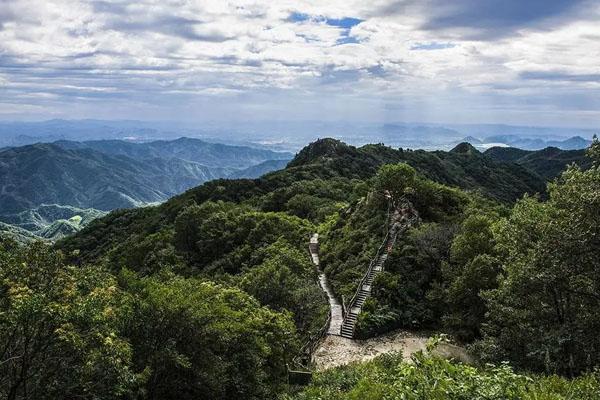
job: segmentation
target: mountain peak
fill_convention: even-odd
[[[464,138],[463,137],[462,142],[464,142],[472,144],[481,144],[482,142],[481,140],[472,136],[468,136]]]
[[[473,155],[477,154],[481,154],[474,146],[467,142],[462,142],[456,146],[450,151],[451,153],[460,154]]]
[[[291,167],[308,164],[321,159],[326,159],[347,154],[352,153],[355,148],[344,143],[339,140],[331,138],[323,138],[311,143],[302,149],[287,166]]]

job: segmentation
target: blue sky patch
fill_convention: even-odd
[[[311,20],[318,22],[325,22],[327,25],[342,28],[348,30],[364,21],[360,19],[356,18],[346,17],[338,19],[334,18],[328,18],[321,16],[312,16],[305,13],[293,12],[288,16],[287,21],[297,23],[305,22]]]
[[[353,44],[357,44],[359,43],[358,39],[352,36],[350,36],[346,33],[345,35],[340,36],[340,38],[336,41],[336,45]]]
[[[294,12],[288,16],[287,21],[295,23],[302,23],[308,21],[313,21],[319,23],[324,23],[330,26],[341,28],[340,36],[336,42],[336,45],[353,44],[359,43],[358,39],[350,35],[350,29],[364,21],[365,20],[350,17],[338,18],[328,18],[321,16],[312,16],[306,13]]]
[[[287,21],[296,23],[303,22],[304,22],[310,19],[309,15],[304,13],[292,12],[287,19]]]
[[[327,25],[338,27],[346,29],[350,29],[364,21],[364,20],[359,19],[355,18],[345,17],[346,18],[336,19],[331,19],[327,18],[325,21]]]

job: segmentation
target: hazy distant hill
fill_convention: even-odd
[[[146,143],[132,143],[121,141],[110,141],[76,142],[62,141],[52,144],[37,144],[0,150],[0,221],[43,237],[52,238],[60,237],[77,230],[88,222],[90,216],[95,217],[102,215],[82,211],[87,209],[105,211],[121,208],[130,208],[163,201],[190,188],[212,179],[226,177],[238,171],[248,177],[256,177],[272,170],[281,168],[279,158],[286,164],[292,154],[240,146],[231,146],[209,143],[194,139],[180,139],[173,141],[161,141]],[[77,223],[73,223],[72,217],[80,218]],[[259,165],[255,170],[247,168]]]
[[[148,203],[161,201],[194,185],[213,178],[226,176],[232,169],[210,168],[199,164],[176,159],[169,160],[153,159],[143,161],[121,156],[112,156],[90,149],[82,149],[68,150],[53,144],[38,144],[3,150],[0,154],[0,214],[17,213],[33,208],[41,204],[55,204],[103,210],[136,206]]]
[[[81,142],[61,141],[54,143],[66,149],[78,149],[87,148],[111,155],[127,156],[139,160],[144,160],[157,158],[166,159],[175,158],[199,163],[212,168],[217,167],[243,169],[263,162],[267,160],[290,160],[293,155],[289,153],[279,152],[244,146],[236,146],[206,142],[198,139],[188,138],[181,138],[171,141],[162,140],[145,143],[136,143],[119,140],[106,140]]]
[[[574,150],[587,148],[591,144],[591,140],[585,139],[579,136],[575,136],[567,139],[546,139],[541,137],[533,138],[529,138],[512,135],[499,135],[497,136],[490,136],[483,140],[483,143],[500,143],[505,144],[511,147],[528,150],[540,150],[549,147],[555,147],[564,150]]]

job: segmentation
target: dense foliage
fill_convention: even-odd
[[[243,291],[192,278],[183,278],[166,271],[151,277],[139,278],[134,272],[123,270],[118,278],[98,267],[75,267],[64,263],[60,253],[40,244],[22,248],[13,243],[4,243],[0,251],[0,396],[9,399],[31,398],[40,399],[73,398],[94,399],[131,398],[166,399],[197,398],[226,399],[234,398],[259,399],[271,397],[280,390],[286,379],[286,365],[296,353],[298,346],[294,325],[289,314],[276,312],[260,306],[258,302]]]
[[[403,360],[401,356],[384,356],[370,362],[342,367],[317,374],[312,384],[298,393],[284,398],[288,400],[316,400],[320,399],[335,400],[472,400],[476,399],[498,400],[595,399],[600,397],[600,375],[596,373],[588,374],[573,380],[569,380],[556,376],[528,376],[516,373],[506,364],[477,368],[418,353],[413,358],[410,363]]]
[[[597,166],[584,170],[572,165],[558,178],[548,185],[548,200],[528,195],[517,202],[512,210],[478,196],[470,195],[456,213],[446,210],[440,213],[444,218],[427,218],[431,204],[417,204],[424,223],[400,238],[386,263],[386,270],[374,282],[373,296],[368,300],[359,318],[357,329],[359,337],[367,337],[399,327],[413,329],[419,328],[443,329],[454,334],[458,340],[473,344],[472,348],[486,361],[510,360],[513,365],[529,370],[552,372],[573,376],[600,363],[597,352],[600,342],[596,333],[600,327],[596,311],[600,305],[600,263],[600,171]],[[382,236],[380,229],[366,211],[374,212],[372,207],[358,208],[345,220],[347,225],[333,226],[323,259],[327,261],[335,288],[344,295],[353,291]],[[599,145],[596,140],[589,151],[592,161],[598,159],[597,150]],[[355,243],[355,238],[359,238],[360,248]],[[355,264],[362,263],[362,269]]]
[[[549,186],[550,198],[544,203],[535,198],[527,197],[518,202],[509,218],[498,223],[496,238],[502,273],[498,288],[484,294],[490,311],[484,328],[484,339],[481,344],[485,354],[494,358],[505,358],[527,368],[573,374],[600,363],[597,351],[600,347],[600,339],[596,333],[600,327],[600,320],[597,313],[600,303],[600,170],[594,168],[584,172],[577,167],[571,167],[554,183]]]
[[[465,143],[450,152],[407,151],[374,144],[357,148],[326,138],[303,149],[286,169],[255,180],[214,180],[176,197],[159,206],[113,212],[51,248],[40,244],[21,246],[5,240],[0,249],[0,394],[11,399],[29,398],[244,399],[274,398],[286,391],[286,367],[306,340],[320,330],[329,310],[306,249],[309,234],[319,231],[323,266],[336,294],[348,301],[386,233],[390,217],[401,202],[410,202],[419,215],[421,223],[400,235],[358,319],[357,334],[365,338],[397,328],[443,330],[469,346],[483,361],[509,361],[516,369],[577,376],[600,365],[598,330],[600,235],[600,145],[596,140],[589,152],[595,166],[585,170],[572,166],[545,190],[543,178],[521,166],[491,159]],[[592,373],[571,382],[555,377],[529,379],[506,366],[474,368],[420,355],[409,365],[394,357],[326,373],[296,399],[411,398],[552,398],[598,393],[598,376]]]
[[[0,397],[8,399],[26,398],[45,399],[67,398],[104,399],[117,398],[127,392],[134,378],[129,366],[132,354],[131,346],[121,334],[120,325],[123,320],[123,297],[114,277],[98,268],[81,268],[65,265],[59,253],[52,251],[39,243],[27,249],[8,242],[0,246]]]

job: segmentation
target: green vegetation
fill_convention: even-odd
[[[211,179],[227,177],[234,172],[246,177],[257,177],[272,170],[284,167],[291,154],[247,147],[208,143],[200,140],[182,138],[177,140],[137,143],[116,140],[83,142],[60,141],[52,144],[37,144],[19,147],[0,149],[0,221],[28,231],[38,238],[56,240],[76,232],[90,220],[101,216],[113,209],[136,207],[160,202]],[[69,219],[78,214],[84,218],[81,225]],[[10,230],[0,225],[0,233]],[[26,239],[29,235],[21,235],[21,239]]]
[[[545,179],[551,180],[558,176],[564,170],[566,166],[574,163],[584,169],[590,168],[591,163],[588,157],[586,159],[584,150],[564,150],[554,147],[549,147],[543,150],[533,151],[502,147],[495,147],[485,151],[485,155],[495,160],[514,163],[521,165],[534,172]]]
[[[0,232],[0,236],[11,237],[16,240],[23,242],[35,240],[57,240],[77,232],[93,220],[106,215],[106,212],[93,209],[82,209],[70,206],[63,206],[55,204],[42,204],[40,206],[14,214],[0,216],[1,221]]]
[[[594,168],[584,172],[577,167],[570,167],[557,181],[549,185],[549,201],[543,202],[535,198],[526,197],[517,203],[508,219],[499,221],[496,227],[496,249],[503,270],[498,288],[485,293],[489,312],[480,346],[484,355],[491,358],[502,358],[529,369],[544,370],[573,375],[600,362],[598,355],[594,350],[600,344],[595,333],[600,327],[600,320],[596,311],[600,305],[600,196],[600,170]]]
[[[545,190],[542,177],[517,164],[493,160],[465,143],[449,152],[395,150],[378,144],[357,148],[326,138],[303,149],[287,168],[257,179],[214,180],[153,207],[115,211],[91,222],[82,230],[51,247],[38,243],[22,246],[5,239],[0,242],[0,395],[12,399],[30,398],[241,399],[287,398],[296,399],[421,398],[542,399],[598,397],[598,368],[600,280],[600,173],[597,140],[588,152],[595,166],[585,170],[572,165]],[[369,337],[398,328],[445,331],[470,348],[482,360],[499,366],[472,367],[418,354],[410,365],[393,356],[319,374],[313,384],[298,394],[286,386],[286,368],[308,338],[321,330],[329,309],[306,248],[310,233],[321,233],[321,261],[336,294],[349,300],[386,232],[387,217],[400,202],[411,202],[422,222],[399,237],[358,320],[357,335]],[[72,225],[86,221],[70,216]]]
[[[596,399],[600,397],[600,374],[592,373],[570,380],[557,376],[529,376],[515,373],[507,364],[477,368],[418,353],[413,358],[411,363],[403,361],[401,356],[383,356],[371,362],[341,367],[316,374],[312,384],[298,393],[283,398],[287,400],[316,400],[320,399],[335,400],[471,400],[475,399],[498,400],[540,400],[563,399]]]
[[[28,248],[22,248],[7,241],[0,249],[0,348],[0,395],[7,399],[27,398],[46,399],[79,397],[82,393],[90,393],[86,398],[117,398],[126,392],[134,376],[128,365],[132,354],[131,346],[120,333],[120,325],[123,320],[123,297],[114,277],[98,268],[90,267],[83,268],[65,265],[59,253],[52,251],[42,244],[36,244]]]
[[[44,399],[67,398],[103,399],[120,398],[147,398],[166,399],[197,398],[226,399],[234,398],[257,399],[267,398],[280,391],[286,379],[286,365],[297,350],[295,328],[288,314],[275,312],[260,306],[257,301],[242,291],[197,279],[178,277],[167,271],[144,279],[125,269],[117,278],[99,267],[76,267],[64,264],[61,254],[39,243],[26,248],[6,241],[0,248],[0,342],[2,346],[0,369],[0,395],[6,399],[29,398]]]

